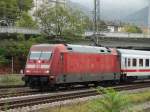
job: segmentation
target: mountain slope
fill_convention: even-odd
[[[148,19],[149,7],[146,7],[142,9],[124,18],[124,21],[131,23],[133,23],[137,25],[148,26]]]
[[[91,9],[85,6],[78,3],[72,2],[71,0],[67,0],[66,4],[67,2],[66,6],[67,4],[67,7],[71,7],[73,9],[82,11],[83,13],[90,17],[94,16],[92,14],[92,13]]]

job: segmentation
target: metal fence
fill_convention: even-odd
[[[0,27],[0,32],[1,34],[6,33],[11,33],[9,34],[16,33],[23,34],[27,34],[40,35],[41,33],[42,32],[38,29],[27,28],[19,27],[9,27],[5,26],[7,27]]]
[[[114,33],[110,32],[100,32],[95,34],[105,37],[112,37],[125,38],[150,38],[150,35],[148,35],[141,33],[126,33],[112,32]],[[94,35],[94,32],[85,32],[84,36],[89,37]]]

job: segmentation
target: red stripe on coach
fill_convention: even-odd
[[[139,69],[141,70],[133,69],[130,69],[126,70],[120,70],[123,72],[150,72],[150,69]]]

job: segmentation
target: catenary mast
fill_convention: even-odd
[[[99,29],[100,25],[100,0],[94,0],[94,35],[96,40],[95,44],[96,42],[96,45],[100,45],[99,44],[98,34],[100,34],[100,27]]]

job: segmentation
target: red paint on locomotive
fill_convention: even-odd
[[[68,52],[64,54],[64,64],[63,69],[64,73],[69,74],[79,74],[77,73],[81,74],[88,73],[94,74],[103,73],[111,73],[120,72],[120,69],[117,55],[111,54],[89,54],[91,53],[87,54],[81,53]]]

